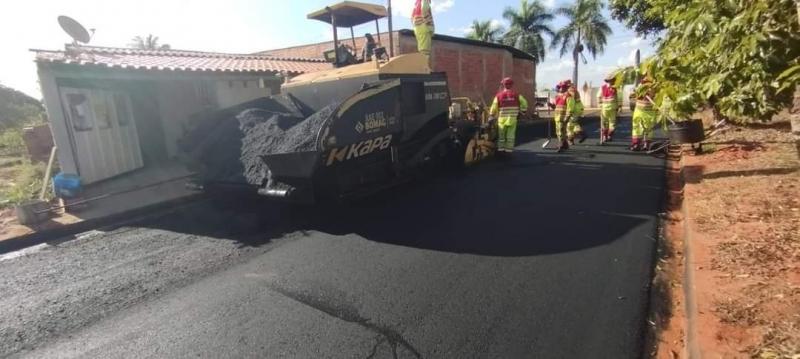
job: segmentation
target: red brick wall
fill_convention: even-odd
[[[487,93],[494,89],[498,89],[500,80],[505,77],[503,66],[504,58],[504,54],[487,54],[485,57],[486,62],[484,83],[483,87],[486,89]],[[489,97],[493,96],[490,92]],[[487,99],[488,104],[489,99]]]
[[[460,58],[460,51],[456,48],[438,48],[432,54],[435,71],[447,72],[448,81],[452,97],[464,96],[459,92],[462,86],[460,72],[460,66],[459,62]]]
[[[280,49],[270,50],[260,52],[257,54],[287,57],[322,58],[325,51],[333,49],[333,41],[332,41],[318,43],[298,46]],[[366,37],[356,37],[356,48],[359,57],[366,41]],[[380,38],[376,40],[382,45],[388,48],[389,44],[389,37],[388,33],[381,33]],[[352,46],[351,38],[349,36],[338,39],[344,44]],[[395,52],[398,52],[397,34],[395,32]]]
[[[512,76],[516,84],[515,88],[527,98],[533,98],[533,61],[513,58],[510,52],[503,49],[484,47],[458,43],[441,41],[433,41],[432,62],[435,71],[446,72],[449,80],[451,96],[456,97],[467,97],[478,101],[482,100],[489,104],[499,88],[499,83],[505,76]],[[413,41],[413,37],[406,37]],[[412,51],[416,51],[415,45]]]
[[[452,97],[469,97],[474,100],[490,102],[498,89],[500,80],[505,77],[512,76],[516,84],[515,88],[528,99],[533,99],[534,66],[532,61],[514,58],[510,52],[501,48],[485,47],[448,41],[434,40],[432,55],[432,63],[434,71],[447,72]],[[261,54],[271,54],[276,56],[295,57],[321,57],[323,51],[333,48],[332,42],[321,43],[283,49],[265,51]],[[416,52],[416,39],[412,36],[400,36],[395,32],[395,54],[404,54]],[[388,46],[388,34],[383,33],[380,40],[383,45]],[[357,37],[357,49],[361,49],[365,40]]]
[[[486,98],[484,91],[484,72],[483,51],[472,49],[463,49],[461,52],[461,71],[460,75],[461,79],[461,93],[465,96],[472,98]]]
[[[534,65],[532,61],[521,59],[513,59],[513,78],[515,82],[515,88],[525,97],[530,100],[532,100],[534,96]]]

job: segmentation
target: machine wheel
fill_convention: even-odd
[[[468,142],[465,149],[464,160],[465,165],[471,165],[478,162],[483,159],[483,154],[481,153],[477,139],[473,137]]]

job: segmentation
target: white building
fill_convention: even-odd
[[[233,105],[278,92],[284,77],[331,68],[329,64],[320,59],[285,58],[275,56],[230,54],[169,50],[145,50],[67,45],[63,51],[34,50],[42,90],[62,172],[79,175],[84,184],[90,184],[143,168],[162,165],[178,155],[178,142],[194,115]]]

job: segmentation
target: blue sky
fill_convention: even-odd
[[[59,15],[68,15],[78,20],[88,28],[95,28],[96,32],[91,44],[99,46],[126,46],[134,36],[152,33],[176,49],[247,53],[274,48],[328,40],[333,37],[327,24],[305,19],[306,14],[339,0],[224,0],[144,0],[130,1],[86,0],[8,0],[0,14],[0,32],[4,38],[4,50],[0,60],[0,83],[19,89],[35,97],[40,97],[33,58],[28,48],[59,49],[71,40],[59,28],[55,18]],[[506,25],[501,16],[506,7],[520,5],[518,0],[481,1],[477,0],[433,0],[434,15],[437,32],[461,37],[474,19],[493,20],[498,24]],[[580,80],[599,84],[604,74],[620,66],[632,63],[632,55],[636,48],[641,48],[643,57],[654,52],[648,40],[640,39],[617,22],[610,20],[614,32],[604,53],[595,60],[588,56],[588,65],[581,64]],[[572,63],[569,56],[560,59],[554,51],[550,51],[537,71],[538,87],[551,87],[557,81],[571,76]],[[409,16],[414,0],[393,0],[395,28],[410,28]],[[567,4],[562,0],[544,0],[544,4],[551,8]],[[373,26],[365,26],[356,29],[357,34],[373,31]],[[564,24],[564,19],[558,18],[553,23],[554,29]],[[386,4],[378,0],[361,0],[367,2]],[[386,30],[385,20],[380,26]]]

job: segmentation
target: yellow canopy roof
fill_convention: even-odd
[[[308,14],[306,18],[322,21],[328,23],[332,23],[331,14],[335,14],[337,27],[352,27],[386,17],[388,13],[385,7],[380,5],[350,1],[344,1]]]

